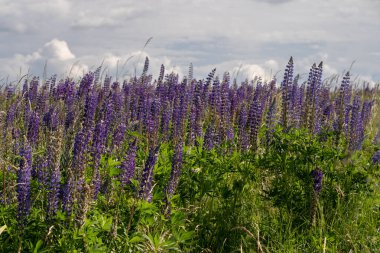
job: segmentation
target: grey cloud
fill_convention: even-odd
[[[287,3],[292,1],[294,0],[252,0],[254,1],[266,3],[271,4],[282,4]]]
[[[349,67],[352,61],[356,60],[354,72],[370,78],[380,79],[380,58],[377,53],[380,42],[378,15],[380,8],[379,2],[374,0],[325,0],[319,1],[297,0],[238,0],[234,1],[222,0],[210,0],[206,2],[199,0],[147,0],[143,1],[123,0],[108,1],[102,0],[94,0],[90,2],[83,0],[54,0],[50,1],[28,0],[0,0],[0,46],[0,74],[5,75],[18,73],[20,65],[23,69],[30,68],[38,74],[42,72],[44,61],[48,60],[48,68],[52,71],[65,72],[70,64],[79,60],[81,67],[97,65],[104,58],[109,59],[110,71],[115,71],[115,59],[124,59],[129,55],[141,50],[148,37],[155,37],[144,51],[151,57],[152,73],[158,69],[161,63],[168,64],[169,68],[175,67],[185,73],[189,63],[193,61],[195,75],[204,76],[216,65],[221,73],[235,68],[244,62],[246,72],[261,68],[264,72],[281,70],[285,66],[290,55],[294,55],[297,68],[300,72],[308,70],[310,63],[323,59],[329,67],[329,71],[341,71]],[[67,42],[67,46],[75,59],[64,53],[60,54],[53,50],[57,44],[44,45],[55,38]],[[132,70],[134,65],[127,65],[128,71]]]

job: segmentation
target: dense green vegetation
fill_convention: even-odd
[[[378,133],[379,121],[377,102],[379,95],[377,87],[353,90],[348,72],[340,84],[322,83],[322,64],[312,67],[307,82],[298,85],[299,76],[293,77],[293,60],[289,61],[281,84],[277,86],[275,79],[267,83],[258,78],[238,85],[225,74],[222,80],[214,76],[214,69],[205,80],[195,81],[191,67],[187,78],[180,82],[175,74],[164,75],[164,67],[156,82],[148,75],[148,58],[142,76],[121,83],[101,76],[101,67],[77,81],[70,79],[56,81],[54,77],[41,83],[38,78],[26,78],[22,88],[7,84],[0,95],[0,132],[3,136],[0,152],[0,251],[5,252],[380,252],[380,162]]]

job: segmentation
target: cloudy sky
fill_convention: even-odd
[[[164,64],[168,71],[175,71],[182,75],[187,75],[189,63],[194,63],[194,77],[203,78],[216,66],[219,75],[228,70],[233,76],[239,71],[239,78],[249,78],[258,75],[268,78],[276,73],[280,76],[290,56],[295,58],[295,72],[305,75],[313,62],[325,61],[325,77],[351,68],[353,74],[362,80],[380,82],[380,0],[322,0],[318,1],[302,0],[146,0],[115,0],[111,1],[97,0],[87,1],[75,0],[0,0],[0,80],[15,80],[26,73],[42,76],[46,62],[48,75],[55,73],[62,77],[68,74],[79,75],[88,70],[93,70],[102,63],[110,75],[119,77],[133,75],[135,67],[140,73],[145,56],[149,56],[151,65],[150,71],[154,76],[158,75],[160,65]],[[150,37],[154,37],[144,49],[144,44]]]

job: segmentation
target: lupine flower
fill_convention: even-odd
[[[116,128],[114,132],[112,142],[113,140],[113,146],[116,148],[118,148],[122,142],[123,141],[127,126],[126,125],[124,122],[120,122],[118,126]]]
[[[243,106],[240,112],[238,120],[238,140],[240,148],[243,151],[247,149],[249,145],[249,140],[246,132],[247,122],[247,111],[245,107]]]
[[[3,138],[5,139],[7,132],[7,128],[12,125],[13,122],[15,117],[17,105],[17,103],[13,103],[9,108],[7,112],[7,113],[5,121],[4,128]]]
[[[256,88],[250,109],[248,117],[248,124],[250,132],[250,141],[254,150],[257,149],[257,137],[259,129],[261,125],[262,117],[262,110],[260,100],[261,91],[262,87],[260,83],[259,83]]]
[[[55,131],[57,128],[59,123],[58,121],[58,117],[57,112],[52,106],[45,114],[43,118],[43,122],[44,126],[45,126],[49,129],[53,131]]]
[[[360,105],[361,103],[359,96],[355,96],[354,99],[351,112],[350,126],[348,127],[350,128],[349,143],[350,148],[354,148],[356,143],[357,137],[357,129],[358,121],[359,121],[363,120],[359,116]]]
[[[60,155],[61,141],[56,139],[52,138],[47,149],[47,156],[49,172],[48,189],[48,193],[47,220],[52,219],[56,213],[58,209],[58,204],[59,200],[61,175],[59,163],[60,163]]]
[[[160,103],[158,99],[156,99],[152,101],[149,112],[148,111],[147,127],[147,131],[149,135],[153,142],[157,138],[159,123],[159,118],[158,116],[160,112]]]
[[[212,127],[211,124],[207,127],[204,137],[204,139],[203,146],[205,150],[211,150],[214,146],[214,132]]]
[[[99,165],[101,157],[104,151],[105,142],[106,138],[105,133],[105,125],[103,121],[99,121],[96,125],[95,127],[93,139],[92,144],[92,150],[93,172],[93,190],[94,198],[96,198],[98,194],[100,187],[100,180]]]
[[[98,97],[96,92],[92,92],[87,95],[86,100],[84,111],[83,120],[83,129],[85,129],[85,131],[90,131],[92,128],[95,114],[98,102],[98,100],[97,102]]]
[[[171,175],[168,183],[165,189],[166,196],[165,197],[166,207],[166,214],[170,214],[170,209],[167,209],[170,205],[170,199],[174,194],[178,185],[181,173],[183,160],[183,146],[182,142],[179,142],[176,146],[174,151],[174,155],[172,161],[172,166]]]
[[[27,79],[25,79],[22,90],[22,94],[23,96],[27,96],[28,90],[29,90],[28,83]]]
[[[371,117],[371,111],[374,103],[373,102],[375,101],[364,101],[362,109],[362,113],[361,113],[363,120],[363,126],[366,127],[369,122],[369,121]]]
[[[68,112],[67,112],[64,124],[66,132],[71,126],[72,126],[75,118],[75,113],[74,111],[70,111]]]
[[[273,136],[274,127],[276,110],[276,100],[274,97],[273,101],[272,101],[266,116],[266,134],[266,144],[269,145],[272,140]]]
[[[105,78],[103,88],[103,92],[106,94],[109,92],[111,83],[112,81],[112,77],[109,77],[108,74]]]
[[[322,189],[322,187],[323,173],[321,169],[317,167],[311,173],[313,180],[313,191],[311,205],[310,211],[311,217],[311,222],[312,226],[315,226],[316,222],[317,205],[320,193]]]
[[[163,64],[162,64],[160,68],[160,72],[158,80],[158,86],[159,88],[161,84],[162,84],[164,76],[165,70],[165,68]]]
[[[15,87],[11,85],[10,85],[6,87],[6,99],[9,101],[13,96],[15,92]]]
[[[140,198],[141,198],[149,202],[153,201],[152,200],[152,196],[153,184],[152,186],[153,180],[153,170],[155,165],[157,161],[158,156],[159,146],[150,149],[148,158],[147,159],[143,172],[142,179],[140,183],[140,190],[139,194]]]
[[[32,152],[30,144],[25,142],[24,147],[21,148],[20,153],[20,167],[17,174],[17,178],[18,210],[18,219],[21,226],[25,221],[29,213],[31,203],[30,188],[31,179],[32,161]]]
[[[376,151],[372,157],[372,160],[373,164],[380,164],[380,150],[379,150],[377,151]]]
[[[136,161],[136,150],[137,152],[136,140],[134,140],[134,141],[130,143],[129,148],[120,167],[121,169],[121,185],[124,186],[130,183],[130,180],[133,179],[135,173]]]
[[[32,113],[29,120],[27,138],[28,136],[28,139],[31,144],[35,144],[38,138],[39,126],[40,118],[37,112],[32,112]]]
[[[362,146],[364,139],[364,125],[363,118],[361,112],[359,112],[358,115],[357,123],[356,128],[356,134],[354,149],[359,150],[363,147]]]
[[[75,195],[81,192],[83,186],[84,180],[84,163],[85,165],[84,155],[87,148],[85,141],[85,135],[83,131],[79,131],[75,137],[73,153],[72,169],[69,169],[68,175],[67,177],[67,181],[64,187],[63,194],[63,211],[70,215],[71,213]]]
[[[196,112],[197,110],[194,104],[193,106],[192,104],[189,116],[189,122],[188,133],[187,142],[190,146],[191,145],[194,143],[196,137],[195,133],[196,127]]]
[[[146,76],[149,68],[149,59],[147,56],[145,59],[144,66],[142,74],[143,78],[144,77]]]
[[[290,87],[292,86],[293,78],[293,67],[294,69],[293,62],[293,58],[291,57],[286,68],[284,75],[284,79],[282,83],[281,82],[282,100],[282,105],[281,120],[281,124],[284,128],[285,130],[288,126],[288,118],[290,115],[290,103],[289,105],[290,99]]]
[[[322,189],[322,185],[323,173],[321,169],[317,167],[317,168],[313,170],[311,174],[312,174],[313,182],[313,187],[314,191],[318,194],[320,193]]]
[[[162,110],[161,123],[160,127],[162,135],[164,140],[166,140],[168,139],[168,135],[170,118],[170,109],[168,101],[165,99],[162,104]]]
[[[91,89],[94,78],[94,73],[90,72],[86,74],[82,79],[79,86],[78,93],[77,95],[80,97],[86,97],[89,92]]]
[[[31,80],[28,94],[28,98],[31,104],[32,103],[35,101],[36,101],[38,92],[39,78],[35,77]]]

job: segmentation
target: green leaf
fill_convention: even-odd
[[[34,253],[38,253],[38,251],[43,244],[43,242],[44,241],[40,240],[36,243],[36,245],[33,251]]]
[[[140,242],[144,240],[142,237],[138,236],[135,236],[128,241],[131,243],[136,243]]]
[[[111,167],[110,170],[109,174],[112,178],[112,176],[116,176],[120,174],[120,169],[116,167]]]

